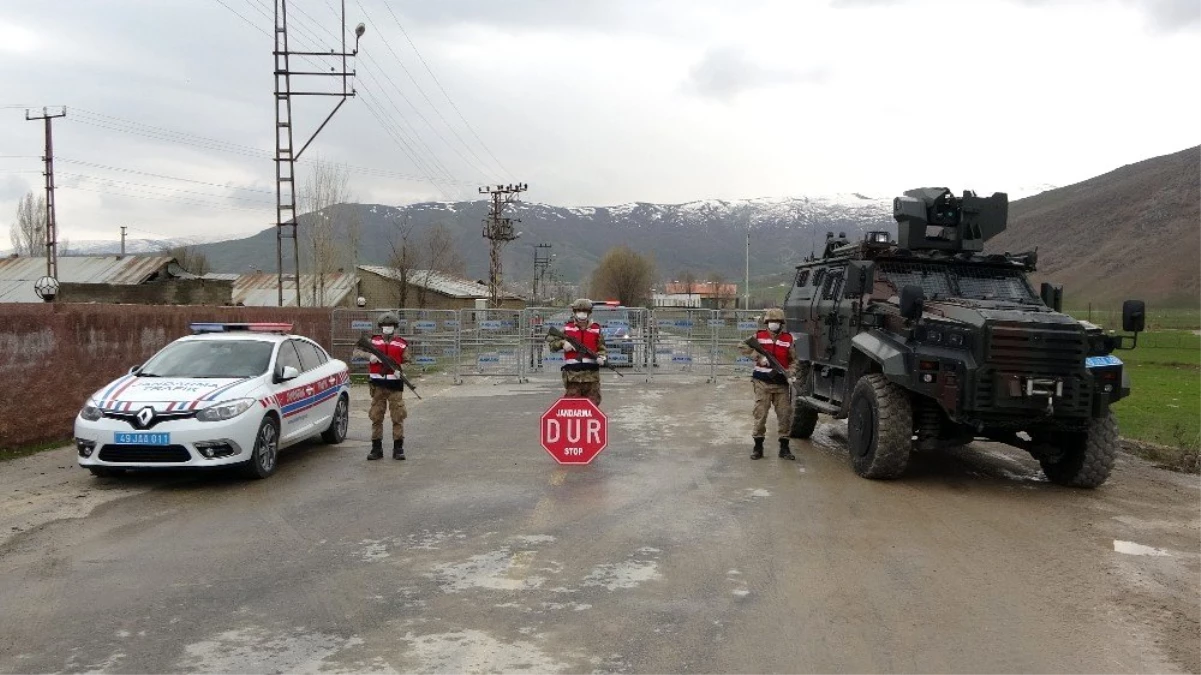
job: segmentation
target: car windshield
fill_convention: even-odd
[[[1002,269],[973,265],[945,265],[903,262],[888,262],[881,265],[884,275],[899,292],[906,285],[921,286],[926,298],[935,299],[957,298],[1024,303],[1033,303],[1038,301],[1021,270],[1013,269]]]
[[[267,372],[274,345],[269,342],[254,340],[186,340],[173,343],[162,350],[143,366],[138,375],[148,377],[203,378],[240,378],[261,375]]]

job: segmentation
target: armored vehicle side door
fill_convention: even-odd
[[[827,265],[818,286],[815,286],[811,306],[810,322],[815,328],[814,348],[811,356],[813,361],[829,365],[846,366],[850,355],[850,336],[851,304],[845,300],[843,291],[846,272],[846,263]]]
[[[811,306],[815,288],[812,283],[816,269],[806,267],[797,270],[792,286],[785,297],[784,308],[788,330],[794,335],[798,357],[803,360],[809,360],[815,328],[811,323]]]

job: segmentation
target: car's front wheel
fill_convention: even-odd
[[[880,374],[871,374],[860,378],[853,391],[848,422],[848,439],[852,466],[860,476],[873,479],[892,479],[901,476],[906,469],[912,446],[912,408],[906,392]]]
[[[254,448],[250,459],[243,467],[244,474],[248,477],[256,479],[265,479],[275,472],[277,465],[279,445],[279,423],[273,415],[267,415],[262,421],[255,438]]]
[[[349,423],[349,406],[348,397],[344,394],[339,397],[329,428],[322,432],[322,439],[325,443],[333,445],[338,444],[344,441],[347,435]]]

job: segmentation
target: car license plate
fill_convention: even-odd
[[[1089,368],[1122,365],[1123,362],[1117,357],[1110,355],[1098,356],[1086,357],[1086,367]]]
[[[114,433],[114,444],[121,445],[170,445],[170,433]]]

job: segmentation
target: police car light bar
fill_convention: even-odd
[[[249,323],[232,323],[198,322],[189,324],[193,334],[232,332],[253,332],[287,334],[293,330],[293,323],[273,323],[269,322]]]

